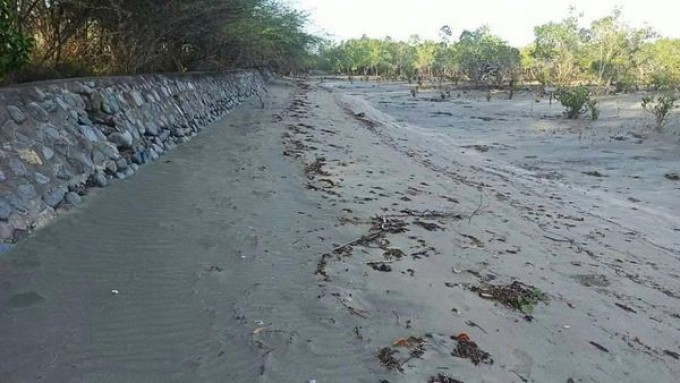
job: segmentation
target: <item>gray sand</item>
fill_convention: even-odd
[[[411,99],[403,86],[329,84],[308,89],[279,83],[271,88],[266,111],[252,102],[130,179],[90,194],[85,205],[39,231],[0,260],[0,381],[109,382],[131,381],[326,382],[422,382],[441,372],[466,382],[671,382],[680,372],[676,353],[680,352],[679,184],[662,176],[677,167],[680,154],[677,136],[636,139],[616,123],[637,124],[635,109],[624,113],[615,100],[603,113],[602,126],[588,129],[556,119],[559,108],[525,98],[487,102],[481,96],[467,95],[445,102]],[[482,298],[470,289],[483,283],[504,284],[516,280],[538,287],[550,300],[535,305],[531,323],[521,313]],[[376,357],[378,350],[408,336],[423,337],[425,353],[406,362],[407,349],[397,347],[404,372],[387,371]],[[372,217],[403,220],[407,232],[391,233],[334,255],[332,250],[370,232]],[[495,362],[476,366],[468,360],[450,356],[457,343],[449,337],[464,330]],[[384,248],[399,249],[407,256],[390,260],[391,272],[375,271],[368,263],[385,261]],[[323,155],[321,171],[305,174],[304,168]],[[414,217],[434,210],[451,214],[440,217]],[[436,225],[431,232],[415,221]],[[315,274],[325,258],[324,275]],[[596,170],[605,178],[582,174]]]

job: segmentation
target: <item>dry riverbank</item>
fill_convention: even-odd
[[[486,110],[485,101],[457,104],[422,100],[412,109],[407,93],[368,85],[339,91],[336,86],[278,83],[270,89],[265,111],[253,101],[133,177],[87,198],[85,205],[44,228],[0,259],[0,381],[119,381],[426,382],[439,374],[464,382],[671,382],[678,375],[679,279],[676,198],[631,201],[608,192],[618,177],[567,176],[558,179],[540,176],[542,170],[522,170],[494,152],[529,153],[537,141],[554,139],[543,133],[526,134],[504,151],[502,132],[517,134],[483,119],[470,119],[463,111],[494,113],[502,105]],[[479,136],[470,143],[442,128],[452,124]],[[677,196],[677,184],[656,179],[658,189]],[[565,134],[558,142],[578,142],[578,134]],[[573,172],[613,171],[572,166]],[[678,158],[656,146],[657,157]],[[657,161],[671,171],[674,162]],[[612,145],[630,145],[629,141],[613,140]],[[588,159],[595,151],[577,154]],[[666,147],[678,149],[669,139]]]

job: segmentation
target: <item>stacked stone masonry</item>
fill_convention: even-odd
[[[265,85],[261,72],[245,70],[217,74],[160,75],[66,80],[4,88],[0,88],[0,251],[55,217],[60,211],[79,204],[89,187],[106,187],[111,180],[129,178],[141,165],[156,160],[166,152],[187,141],[211,122],[222,117],[249,96],[262,95]]]

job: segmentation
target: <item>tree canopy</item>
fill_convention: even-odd
[[[1,0],[0,47],[3,51],[0,62],[0,77],[57,77],[80,75],[122,74],[148,72],[169,72],[218,69],[259,65],[268,65],[283,71],[295,70],[308,64],[310,47],[318,42],[317,38],[305,32],[306,15],[275,0]]]
[[[615,8],[610,14],[584,26],[581,15],[572,12],[562,20],[535,26],[533,43],[520,49],[511,46],[485,26],[472,30],[464,30],[457,39],[452,38],[452,27],[444,26],[439,29],[440,41],[428,41],[413,35],[408,41],[396,41],[388,37],[384,39],[361,38],[347,40],[325,48],[319,58],[319,68],[349,75],[379,75],[392,78],[437,77],[458,81],[463,80],[475,84],[490,84],[515,83],[519,77],[525,82],[535,82],[548,86],[585,84],[626,90],[641,86],[660,88],[680,86],[680,39],[661,39],[649,28],[634,28],[623,21],[621,9]]]
[[[276,0],[0,0],[0,82],[74,76],[212,70],[253,66],[268,66],[283,73],[315,68],[347,75],[369,75],[418,80],[435,77],[478,84],[500,85],[506,83],[537,82],[546,86],[589,84],[626,90],[641,86],[651,86],[658,89],[678,87],[680,83],[680,39],[661,39],[650,28],[634,28],[623,22],[621,9],[614,9],[611,14],[584,25],[582,17],[573,11],[563,19],[534,27],[535,42],[520,49],[511,46],[485,26],[453,36],[453,29],[446,25],[439,28],[440,41],[427,40],[413,34],[407,41],[362,37],[331,44],[305,31],[307,15]]]
[[[450,42],[450,27],[441,27],[442,41],[423,40],[417,35],[412,36],[407,42],[396,41],[390,38],[374,39],[364,36],[358,39],[351,39],[330,47],[322,52],[321,67],[349,75],[355,74],[370,75],[384,75],[388,77],[402,77],[437,76],[451,78],[458,78],[465,76],[475,82],[482,81],[489,68],[499,68],[507,72],[519,66],[519,51],[511,47],[499,37],[492,34],[486,26],[472,31],[464,31],[457,42]]]

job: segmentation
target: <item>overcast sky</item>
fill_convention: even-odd
[[[404,40],[410,35],[417,34],[424,38],[438,39],[438,29],[444,25],[450,25],[456,38],[464,29],[473,29],[485,24],[489,25],[493,32],[516,46],[526,45],[533,40],[533,27],[549,21],[559,21],[568,15],[569,6],[573,5],[584,14],[584,20],[588,21],[609,14],[615,6],[622,6],[624,19],[635,26],[650,25],[663,36],[680,38],[680,1],[676,0],[475,0],[459,1],[455,0],[290,0],[296,7],[311,12],[312,32],[326,31],[336,40],[358,37],[364,34],[379,38],[387,36]]]

